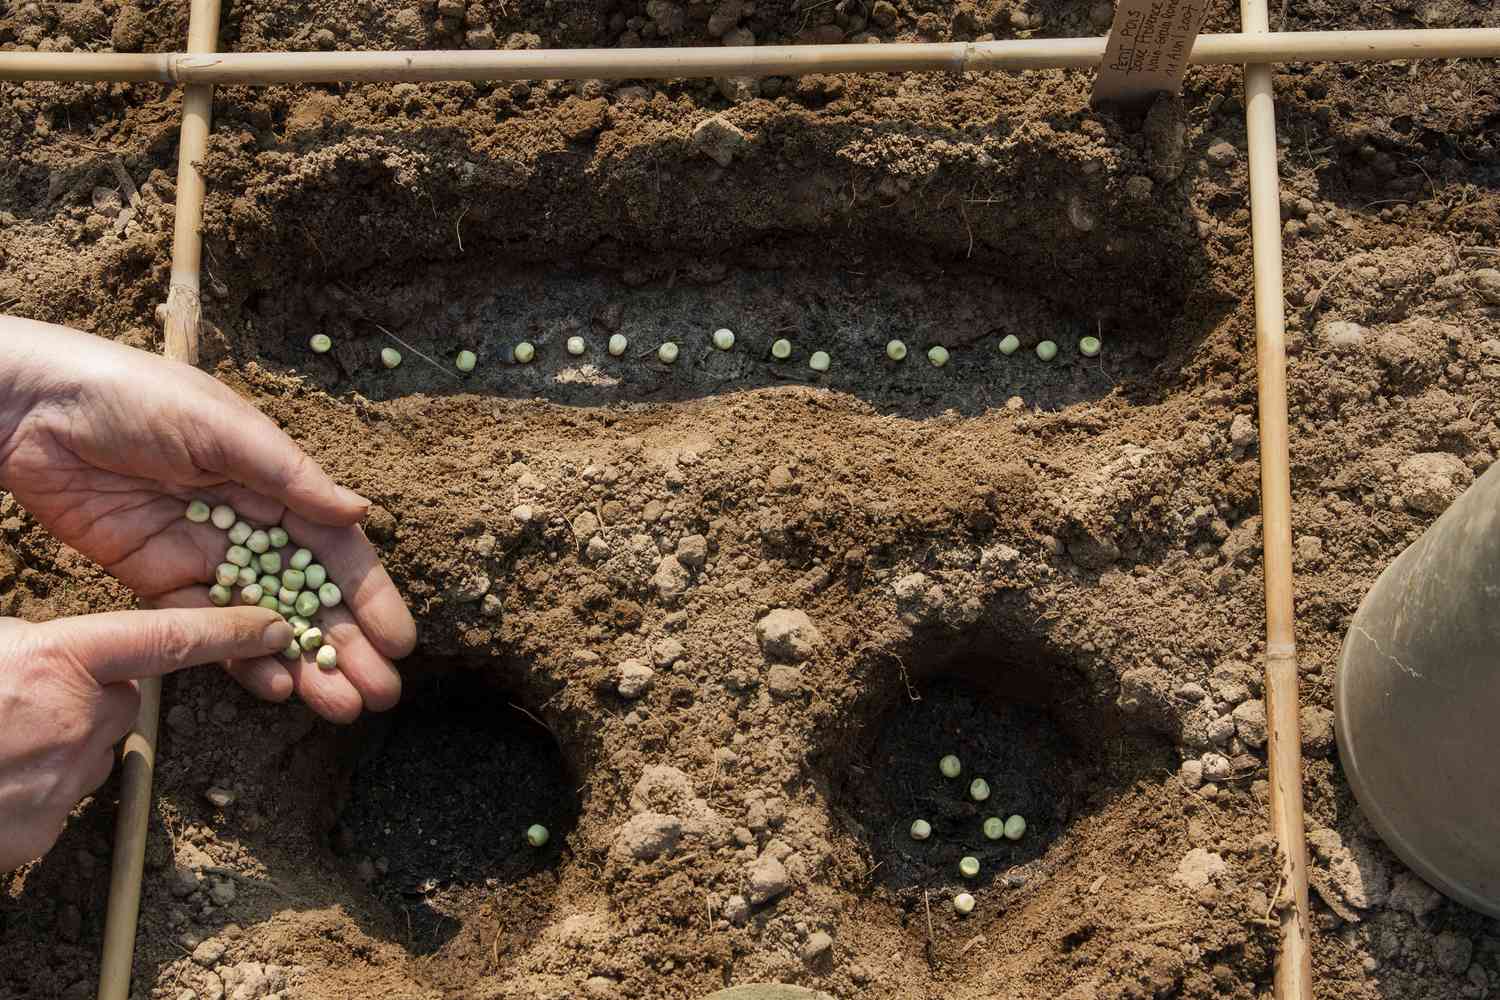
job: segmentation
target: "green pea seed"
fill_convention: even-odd
[[[302,651],[298,643],[295,639],[281,652],[281,656],[290,661],[294,661],[300,658]]]
[[[826,351],[816,351],[809,357],[809,368],[820,373],[827,372],[831,365],[831,357]]]
[[[913,840],[923,841],[928,839],[931,834],[931,827],[928,821],[921,819],[917,819],[911,824],[910,831],[910,835]]]
[[[279,574],[282,567],[282,560],[280,554],[273,552],[267,552],[259,556],[259,564],[263,572],[270,574]]]
[[[248,605],[254,605],[258,604],[264,595],[264,591],[259,584],[252,583],[243,587],[240,593],[241,599]]]
[[[784,338],[779,338],[771,345],[771,353],[774,358],[778,360],[785,360],[791,356],[793,350],[793,346],[789,340]]]
[[[928,350],[927,355],[930,363],[936,367],[943,367],[948,361],[950,356],[948,350],[941,345],[935,345]]]
[[[463,372],[472,372],[476,366],[477,360],[476,356],[473,352],[466,350],[462,350],[458,354],[455,360],[455,365],[457,369]]]
[[[943,757],[939,763],[939,769],[943,776],[950,779],[958,777],[961,773],[962,768],[961,763],[958,757],[950,754]]]
[[[1018,337],[1013,334],[1008,334],[999,341],[999,349],[1002,354],[1006,355],[1010,355],[1016,352],[1021,345]]]
[[[329,608],[335,607],[341,603],[342,597],[340,589],[334,583],[326,583],[318,588],[318,598],[322,606]]]
[[[301,647],[305,651],[310,651],[314,650],[323,644],[323,634],[320,628],[314,626],[305,630],[297,639]]]
[[[309,346],[312,351],[319,354],[327,353],[332,348],[332,339],[326,334],[319,333],[312,336],[309,340]]]
[[[295,568],[286,569],[282,574],[282,586],[294,592],[299,592],[304,588],[305,582],[305,573]]]
[[[1026,831],[1026,822],[1023,817],[1017,815],[1013,815],[1006,819],[1004,827],[1004,832],[1007,839],[1014,840],[1020,840]]]
[[[535,346],[526,340],[516,344],[513,350],[513,355],[515,362],[524,364],[529,363],[535,358]]]
[[[338,662],[337,650],[331,645],[325,644],[318,648],[315,659],[317,664],[321,669],[328,670],[336,669]]]
[[[1002,819],[998,817],[990,817],[985,819],[982,827],[984,835],[991,840],[997,840],[1004,836],[1004,823]]]
[[[299,548],[289,558],[288,564],[292,569],[299,570],[303,570],[313,562],[313,554],[307,548]]]
[[[216,584],[230,588],[238,582],[239,567],[232,563],[226,562],[218,565],[215,572]]]
[[[526,834],[526,838],[529,844],[533,847],[539,848],[545,845],[548,841],[550,836],[548,830],[543,826],[539,824],[534,824],[527,829]]]
[[[262,554],[268,551],[271,547],[269,534],[265,531],[257,530],[252,533],[243,544],[254,553],[258,554]]]
[[[237,586],[244,587],[256,583],[258,579],[258,573],[255,568],[246,566],[239,569],[236,580]]]
[[[900,340],[894,339],[889,341],[886,347],[886,352],[889,358],[894,361],[903,361],[908,355],[908,350],[906,345]]]
[[[247,541],[253,533],[254,529],[248,524],[242,521],[238,521],[228,530],[227,537],[230,543],[234,545],[245,545]]]
[[[277,593],[280,588],[280,579],[277,575],[268,574],[260,576],[257,581],[264,591],[273,594]]]
[[[302,592],[302,591],[288,588],[285,584],[285,578],[283,578],[283,585],[278,591],[278,599],[281,603],[289,606],[293,606]]]
[[[288,619],[288,624],[292,626],[294,637],[298,637],[311,626],[311,622],[305,617],[295,614]]]
[[[1089,336],[1085,336],[1079,340],[1079,347],[1080,353],[1087,357],[1094,357],[1099,354],[1102,346],[1100,341],[1097,337]]]
[[[974,878],[979,874],[980,866],[978,859],[972,856],[964,856],[959,863],[959,870],[962,875],[967,878]]]
[[[294,602],[296,613],[306,618],[311,618],[320,609],[321,605],[317,595],[307,590],[299,594]]]
[[[1053,360],[1056,356],[1057,352],[1057,346],[1052,340],[1044,340],[1038,344],[1035,350],[1039,359],[1045,362]]]
[[[215,606],[222,607],[226,607],[231,603],[233,595],[229,588],[222,585],[216,584],[209,589],[209,599]]]
[[[246,548],[242,546],[236,545],[230,547],[226,552],[225,560],[233,564],[237,567],[248,567],[252,559],[252,553]]]
[[[322,586],[327,580],[326,570],[322,565],[314,563],[308,566],[305,571],[305,579],[304,588],[314,590]]]
[[[399,351],[392,348],[386,347],[381,350],[380,357],[382,364],[388,369],[394,369],[402,363],[402,356]]]
[[[271,547],[278,549],[285,547],[289,542],[289,536],[285,529],[278,526],[269,529],[268,531]]]
[[[972,912],[975,907],[975,900],[973,896],[966,892],[955,894],[953,901],[955,910],[962,915],[966,915]]]
[[[194,523],[206,523],[211,517],[211,508],[203,500],[193,500],[188,505],[185,514],[186,519]]]
[[[612,356],[620,356],[624,354],[628,347],[629,341],[624,335],[617,333],[610,336],[607,345],[608,353]]]
[[[236,519],[235,511],[227,505],[218,505],[212,509],[210,516],[211,523],[220,530],[227,531],[231,529],[235,523]]]
[[[712,342],[714,347],[722,351],[728,351],[734,346],[735,340],[735,336],[733,332],[726,328],[720,328],[712,333]]]
[[[671,364],[676,361],[680,353],[678,345],[673,342],[669,341],[660,345],[657,354],[660,361],[667,364]]]
[[[984,801],[988,799],[990,795],[990,788],[987,782],[982,778],[975,778],[970,785],[969,792],[971,797],[976,801]]]
[[[273,611],[279,611],[279,602],[274,594],[264,594],[257,603],[258,606]]]

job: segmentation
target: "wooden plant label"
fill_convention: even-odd
[[[1158,93],[1176,94],[1180,88],[1189,55],[1204,20],[1207,0],[1119,0],[1102,62],[1095,81],[1092,97],[1092,104],[1137,107],[1149,104]]]

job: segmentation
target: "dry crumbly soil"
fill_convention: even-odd
[[[1271,989],[1278,865],[1267,827],[1250,253],[1239,71],[1193,68],[1182,95],[1140,119],[1088,111],[1088,74],[336,86],[220,89],[207,161],[204,366],[266,410],[338,478],[379,502],[367,526],[423,629],[400,709],[341,731],[294,706],[259,705],[214,670],[169,681],[133,990],[149,998],[699,997],[729,984],[776,979],[843,997],[1260,997]],[[1500,927],[1437,896],[1389,854],[1359,814],[1334,754],[1329,691],[1342,631],[1374,577],[1500,449],[1500,82],[1491,63],[1287,66],[1278,71],[1302,706],[1319,996],[1349,1000],[1485,997],[1500,988]],[[169,259],[178,98],[158,85],[0,84],[0,308],[155,350]],[[611,46],[1063,36],[1099,33],[1109,11],[1073,0],[838,3],[247,2],[225,9],[221,47],[250,49]],[[86,801],[49,857],[5,879],[0,901],[0,998],[89,997],[97,972],[115,788]],[[36,619],[128,606],[130,596],[0,497],[0,613]],[[185,4],[13,3],[0,12],[0,49],[173,50],[185,33]],[[1285,7],[1289,29],[1500,25],[1487,3],[1322,0]],[[1029,813],[1021,843],[976,841],[978,811],[935,770],[946,748],[991,779],[996,811]],[[732,125],[721,165],[693,137],[714,115]],[[388,332],[410,345],[398,370],[378,366]],[[921,811],[937,832],[920,847],[901,834]],[[982,877],[962,886],[953,859],[977,851]],[[727,355],[706,345],[721,324],[740,336]],[[448,367],[460,347],[481,358],[467,378]],[[540,852],[520,839],[534,821],[553,833]],[[893,335],[914,348],[902,366],[884,359]],[[684,346],[675,367],[653,359],[665,338]],[[1030,352],[1046,336],[1063,346],[1050,366]],[[1106,343],[1093,361],[1074,350],[1087,332]],[[509,362],[522,338],[539,348],[529,367]],[[963,887],[979,901],[966,919],[949,902]],[[602,351],[616,330],[632,341],[619,360]],[[305,350],[314,331],[335,338],[329,356]],[[820,347],[835,359],[824,377],[805,366]],[[954,360],[935,370],[922,354],[940,342]],[[796,345],[786,364],[768,356],[777,336]],[[1008,359],[994,345],[1009,332],[1026,346]],[[1235,28],[1217,7],[1206,30]]]

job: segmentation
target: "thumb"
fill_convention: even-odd
[[[182,668],[229,659],[245,659],[283,651],[293,639],[292,628],[274,611],[255,607],[112,611],[111,612],[59,619],[36,626],[38,638],[81,664],[100,685],[166,674]]]
[[[290,437],[263,414],[224,386],[214,383],[235,405],[216,405],[204,414],[196,414],[212,432],[213,452],[206,463],[211,469],[280,503],[309,520],[330,526],[345,526],[359,522],[367,515],[371,502],[351,490],[335,483]]]

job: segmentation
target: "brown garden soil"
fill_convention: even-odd
[[[169,679],[134,979],[138,998],[697,998],[728,984],[781,979],[841,997],[1260,997],[1271,989],[1278,870],[1268,819],[1259,665],[1263,628],[1250,258],[1240,71],[1193,68],[1180,99],[1133,118],[1088,111],[1089,73],[1011,75],[226,88],[219,90],[207,174],[204,367],[256,402],[338,478],[379,503],[366,527],[422,626],[400,709],[341,730],[294,706],[260,705],[214,669]],[[1500,926],[1439,898],[1388,853],[1358,811],[1334,754],[1330,686],[1342,632],[1374,577],[1500,449],[1500,78],[1491,62],[1287,66],[1278,71],[1303,732],[1319,997],[1353,1000],[1484,997],[1500,988]],[[169,262],[179,98],[159,85],[0,84],[0,308],[155,350]],[[705,3],[524,0],[245,0],[226,8],[220,46],[237,49],[684,45],[736,41],[900,41],[1098,34],[1109,17],[1083,0]],[[97,972],[116,788],[84,802],[53,853],[2,882],[0,998],[89,997]],[[129,606],[129,595],[0,497],[0,613],[36,619]],[[0,47],[174,50],[185,31],[185,4],[21,3],[0,9]],[[1500,25],[1487,2],[1311,0],[1284,8],[1288,29]],[[983,842],[978,809],[936,771],[945,751],[991,782],[995,809],[1028,817],[1021,842]],[[694,128],[718,114],[739,133],[721,166],[693,142]],[[1405,463],[1433,451],[1452,457],[1439,481]],[[407,360],[390,372],[376,358],[396,336]],[[922,845],[903,833],[920,813],[936,830]],[[1235,30],[1228,6],[1215,5],[1206,30]],[[739,335],[731,353],[707,345],[719,325]],[[450,367],[461,347],[480,356],[471,376]],[[553,835],[541,851],[522,842],[538,821]],[[982,858],[980,878],[957,876],[962,853]],[[667,338],[684,348],[673,367],[654,359]],[[902,365],[884,357],[895,335],[913,349]],[[538,347],[530,366],[509,360],[522,338]],[[1049,336],[1062,346],[1050,365],[1031,350]],[[620,359],[602,350],[613,331],[631,339]],[[1104,340],[1098,359],[1077,354],[1085,333]],[[941,370],[922,356],[935,343],[953,352]],[[815,349],[833,355],[826,376],[807,369]],[[950,902],[963,888],[978,899],[966,918]],[[305,347],[315,331],[334,337],[324,357]]]

